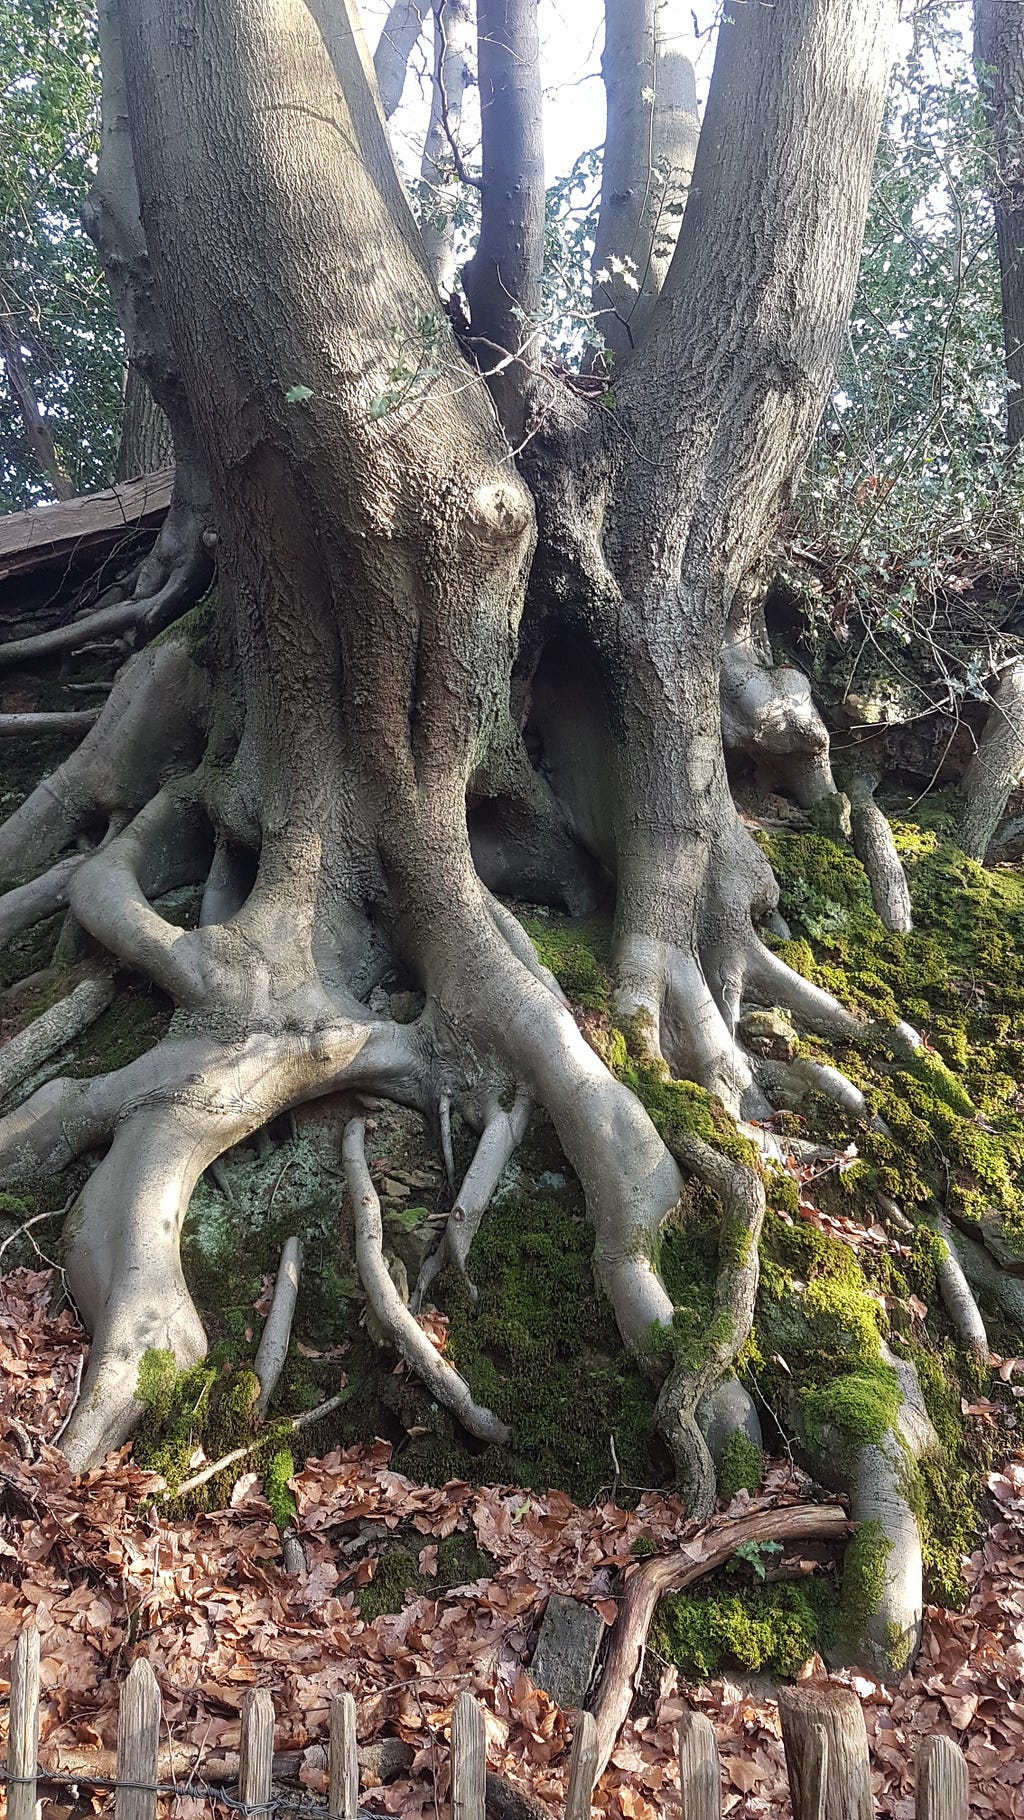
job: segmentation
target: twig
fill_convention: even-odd
[[[213,1462],[174,1488],[166,1487],[163,1493],[164,1501],[183,1496],[198,1488],[215,1476],[250,1455],[280,1425],[276,1424],[256,1435],[250,1441]],[[280,1427],[281,1433],[296,1433],[318,1422],[343,1404],[347,1399],[347,1392],[343,1391],[312,1409],[288,1418]]]

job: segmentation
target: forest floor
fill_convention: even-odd
[[[43,1709],[41,1756],[115,1744],[117,1690],[136,1654],[145,1654],[159,1677],[169,1738],[207,1752],[238,1747],[240,1701],[255,1683],[274,1691],[277,1749],[305,1752],[301,1781],[311,1796],[324,1791],[323,1754],[330,1696],[349,1688],[356,1696],[360,1738],[399,1735],[415,1751],[408,1771],[385,1787],[363,1786],[366,1803],[409,1818],[433,1816],[437,1772],[444,1799],[445,1737],[456,1696],[469,1688],[486,1707],[489,1765],[557,1809],[565,1790],[572,1719],[531,1683],[525,1663],[548,1594],[556,1591],[596,1604],[608,1625],[615,1621],[621,1575],[641,1544],[662,1551],[679,1545],[689,1533],[678,1499],[662,1491],[645,1491],[630,1510],[606,1497],[582,1508],[562,1493],[456,1481],[435,1489],[394,1471],[390,1444],[357,1445],[308,1460],[294,1478],[297,1528],[308,1572],[289,1576],[282,1566],[280,1537],[256,1473],[241,1472],[225,1508],[174,1521],[161,1512],[160,1482],[124,1458],[77,1482],[49,1443],[68,1405],[84,1340],[69,1310],[52,1315],[53,1272],[16,1269],[0,1285],[0,1362],[6,1440],[0,1442],[3,1530],[0,1542],[0,1660],[8,1660],[25,1617],[34,1615],[41,1634]],[[962,1612],[929,1608],[916,1671],[890,1689],[848,1670],[836,1678],[855,1686],[865,1705],[879,1815],[911,1820],[914,1749],[935,1730],[962,1741],[971,1771],[972,1812],[1024,1817],[1024,1459],[989,1477],[994,1520],[965,1566],[970,1601]],[[728,1813],[763,1820],[790,1813],[777,1709],[768,1683],[745,1683],[741,1670],[693,1683],[655,1660],[595,1797],[598,1813],[642,1820],[675,1812],[674,1725],[686,1703],[709,1713],[720,1740]],[[358,1598],[388,1551],[388,1532],[410,1538],[427,1591],[410,1591],[400,1610],[364,1618]],[[491,1571],[464,1584],[430,1590],[440,1551],[454,1534],[491,1559]],[[774,1461],[755,1502],[784,1501],[800,1488],[787,1461]],[[176,1820],[199,1820],[205,1805],[185,1796],[170,1804]],[[825,1676],[821,1658],[812,1657],[800,1675]]]
[[[689,1532],[654,1425],[650,1381],[621,1357],[610,1313],[593,1286],[585,1211],[548,1127],[531,1128],[470,1258],[480,1300],[443,1280],[429,1328],[497,1414],[516,1414],[513,1445],[481,1457],[368,1335],[352,1260],[337,1144],[343,1104],[322,1101],[236,1151],[195,1192],[183,1246],[186,1272],[211,1334],[211,1363],[173,1384],[156,1383],[134,1455],[76,1482],[52,1444],[73,1396],[86,1340],[61,1292],[59,1222],[48,1220],[80,1187],[83,1164],[56,1183],[17,1184],[0,1208],[0,1663],[8,1661],[25,1615],[35,1613],[42,1639],[43,1756],[113,1746],[118,1687],[139,1652],[157,1670],[169,1737],[208,1752],[238,1745],[240,1700],[254,1683],[274,1691],[278,1749],[301,1751],[306,1792],[320,1794],[329,1698],[346,1687],[355,1692],[361,1740],[397,1734],[414,1753],[402,1778],[363,1795],[385,1812],[432,1816],[453,1700],[468,1687],[486,1706],[490,1766],[553,1806],[564,1796],[573,1721],[528,1679],[533,1645],[548,1594],[569,1593],[614,1625],[624,1572],[638,1556],[679,1546]],[[1019,867],[975,868],[945,842],[941,801],[896,829],[915,898],[915,935],[886,937],[853,856],[776,799],[748,810],[781,878],[791,962],[873,1016],[910,1015],[929,1040],[919,1073],[896,1075],[872,1053],[839,1056],[891,1127],[890,1140],[851,1126],[828,1104],[778,1128],[813,1136],[825,1149],[813,1168],[784,1159],[769,1194],[758,1327],[742,1368],[759,1401],[769,1457],[757,1492],[739,1491],[731,1510],[807,1496],[808,1482],[782,1446],[792,1373],[814,1393],[835,1371],[836,1344],[874,1353],[882,1330],[915,1359],[945,1452],[928,1494],[928,1608],[915,1672],[891,1688],[843,1670],[865,1702],[879,1815],[911,1820],[914,1748],[936,1729],[958,1738],[970,1762],[973,1812],[1024,1820],[1024,1461],[1018,1442],[1020,1325],[986,1304],[993,1362],[972,1374],[957,1349],[935,1292],[928,1214],[935,1204],[974,1231],[984,1205],[1002,1205],[1013,1241],[1023,1236],[1024,884]],[[652,1633],[643,1684],[596,1797],[599,1813],[637,1820],[675,1813],[674,1722],[687,1702],[710,1713],[721,1743],[728,1814],[761,1818],[790,1812],[772,1676],[824,1674],[825,1608],[838,1602],[836,1560],[810,1548],[721,1576]],[[252,1357],[282,1241],[299,1232],[306,1253],[293,1344],[272,1413],[295,1414],[344,1389],[349,1398],[333,1418],[285,1446],[279,1434],[185,1505],[172,1494],[183,1478],[235,1442],[228,1402]],[[369,1146],[393,1273],[412,1282],[447,1203],[441,1164],[418,1118],[383,1107]],[[607,1000],[607,926],[516,906],[596,1047],[615,1047]],[[166,1030],[172,1006],[144,982],[121,973],[114,1005],[46,1072],[94,1073],[125,1064]],[[700,1330],[717,1240],[713,1214],[697,1196],[666,1239],[664,1265],[683,1322]],[[51,999],[55,981],[9,991],[47,965],[61,920],[18,936],[0,957],[0,1034],[9,1035]],[[8,813],[64,749],[41,742],[0,751],[0,806]],[[69,706],[62,680],[93,681],[104,659],[87,655],[59,677],[11,679],[0,708]],[[418,996],[396,976],[379,1004],[400,1019],[417,1015]],[[880,1187],[913,1215],[914,1238],[872,1211]],[[307,1571],[284,1571],[281,1527],[297,1531]],[[695,1090],[651,1100],[669,1127]],[[160,905],[184,924],[197,915],[195,892]],[[173,1804],[181,1820],[209,1811],[185,1796]]]

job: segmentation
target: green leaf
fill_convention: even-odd
[[[292,404],[306,401],[314,396],[312,389],[302,384],[294,384],[285,391],[285,402]]]

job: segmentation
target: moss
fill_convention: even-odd
[[[453,1478],[513,1484],[543,1491],[555,1485],[585,1504],[616,1475],[609,1437],[614,1439],[622,1497],[636,1496],[624,1488],[664,1482],[668,1461],[654,1429],[654,1388],[642,1362],[624,1353],[609,1305],[595,1283],[592,1270],[593,1236],[578,1191],[568,1187],[559,1194],[524,1187],[498,1200],[475,1242],[471,1267],[479,1298],[474,1305],[460,1279],[451,1271],[441,1282],[441,1299],[449,1317],[447,1353],[471,1385],[475,1397],[509,1422],[513,1438],[506,1448],[475,1449],[445,1410],[435,1406],[416,1382],[380,1372],[379,1357],[361,1334],[345,1361],[352,1392],[343,1423],[346,1437],[391,1434],[399,1444],[395,1464],[412,1478],[440,1485]]]
[[[295,1476],[296,1466],[292,1452],[286,1448],[279,1448],[271,1456],[263,1470],[262,1477],[263,1490],[278,1529],[282,1532],[294,1523],[297,1512],[296,1500],[288,1482]]]
[[[571,1003],[595,1013],[607,1013],[610,1005],[610,985],[609,962],[611,934],[608,920],[595,917],[570,921],[533,915],[522,919],[540,960],[553,973]]]
[[[436,1570],[428,1576],[419,1568],[419,1550],[429,1537],[416,1537],[416,1553],[404,1546],[391,1549],[379,1559],[373,1578],[356,1592],[356,1601],[363,1619],[369,1623],[380,1616],[400,1612],[409,1598],[429,1595],[477,1580],[492,1577],[496,1566],[495,1558],[479,1548],[469,1534],[457,1530],[437,1544]]]
[[[748,1672],[763,1672],[792,1677],[814,1652],[830,1642],[829,1607],[833,1596],[825,1581],[803,1586],[787,1584],[751,1589],[673,1595],[660,1602],[651,1634],[652,1650],[690,1676],[707,1679],[728,1664],[739,1664]]]
[[[879,1522],[873,1520],[861,1523],[846,1549],[843,1566],[839,1610],[839,1637],[844,1644],[855,1645],[863,1635],[867,1625],[878,1611],[884,1589],[887,1561],[893,1547]]]
[[[150,1348],[144,1353],[140,1362],[136,1392],[138,1397],[155,1421],[164,1421],[171,1410],[179,1369],[172,1351]]]
[[[764,1458],[762,1450],[739,1429],[729,1435],[725,1443],[718,1475],[718,1488],[720,1497],[728,1503],[742,1488],[754,1494],[759,1488],[764,1474]]]
[[[897,1376],[892,1368],[882,1363],[873,1363],[840,1375],[829,1382],[809,1384],[802,1388],[800,1395],[802,1417],[809,1442],[816,1449],[823,1445],[826,1429],[836,1429],[855,1448],[881,1442],[893,1425],[900,1407],[900,1394]]]
[[[165,1034],[170,1023],[173,1009],[171,1001],[158,991],[142,987],[123,987],[118,993],[110,1007],[97,1021],[83,1039],[84,1051],[67,1072],[74,1077],[86,1078],[123,1068],[153,1047]]]

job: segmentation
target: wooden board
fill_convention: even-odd
[[[24,511],[0,515],[0,581],[29,572],[50,561],[86,553],[104,547],[122,531],[158,524],[170,503],[173,481],[173,469],[165,469],[86,496],[36,507]]]

